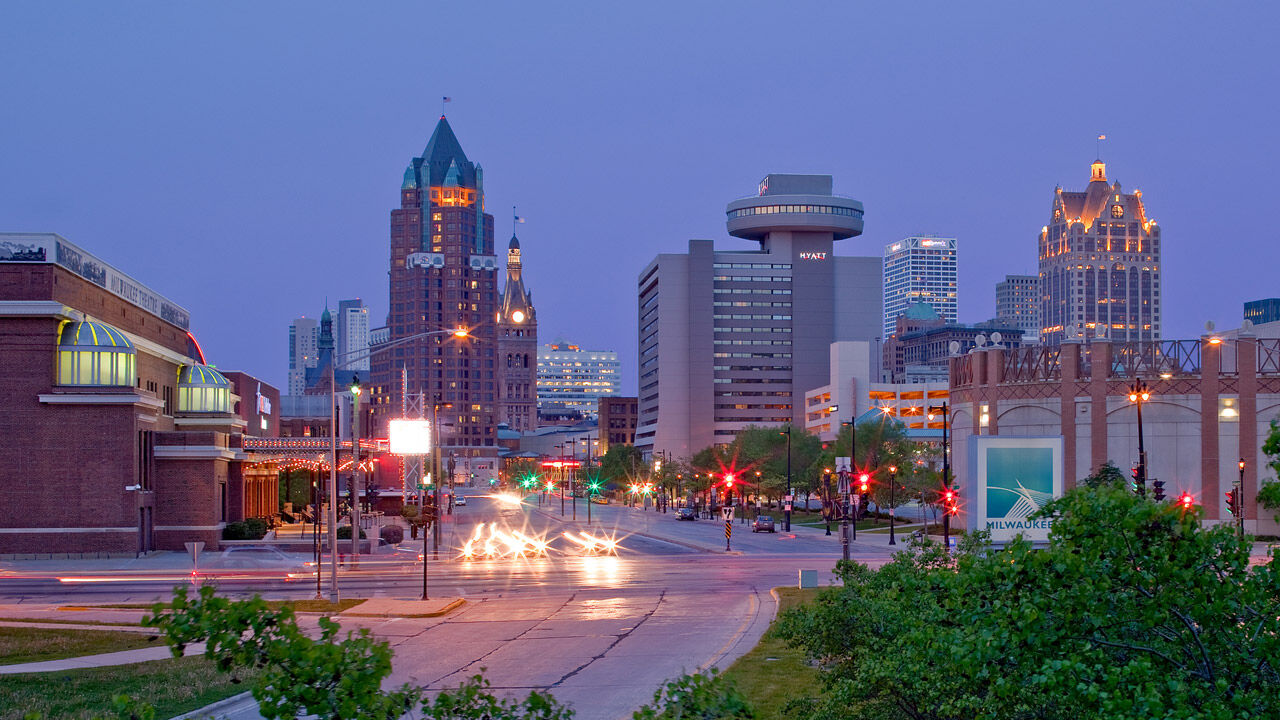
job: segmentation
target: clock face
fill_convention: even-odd
[[[1120,218],[1124,216],[1124,209],[1122,205],[1117,204],[1112,206],[1111,210],[1111,214],[1113,218]]]
[[[525,314],[522,310],[517,310],[512,313],[512,320],[517,323],[522,323],[525,319]]]

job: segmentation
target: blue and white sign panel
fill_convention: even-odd
[[[1061,436],[1044,437],[970,436],[970,476],[973,480],[973,491],[964,493],[974,506],[969,525],[970,529],[989,530],[993,542],[1006,542],[1018,535],[1035,542],[1046,542],[1052,522],[1047,519],[1029,519],[1032,515],[1050,500],[1061,496],[1064,490],[1063,477],[1063,441]]]

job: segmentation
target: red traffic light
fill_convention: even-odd
[[[1179,498],[1179,502],[1184,510],[1190,510],[1194,504],[1193,496],[1188,492],[1183,492]]]
[[[1225,493],[1227,504],[1227,510],[1233,515],[1239,515],[1238,511],[1236,491],[1232,490]]]
[[[736,479],[734,474],[730,473],[731,474],[726,474],[725,479],[727,486],[732,487],[732,486]]]

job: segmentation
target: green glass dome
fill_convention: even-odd
[[[132,387],[135,382],[135,362],[136,350],[132,344],[119,330],[103,323],[88,321],[75,322],[65,322],[60,326],[57,344],[57,384],[62,385],[100,387]]]
[[[230,381],[210,365],[194,364],[181,367],[178,371],[178,413],[230,413]]]

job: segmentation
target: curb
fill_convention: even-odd
[[[457,598],[439,610],[426,613],[405,614],[386,612],[388,613],[365,613],[345,612],[338,615],[340,617],[381,618],[422,618],[439,617],[447,614],[461,606],[467,601],[463,598]]]
[[[253,703],[253,707],[257,707],[256,701],[252,697],[251,692],[246,691],[239,694],[228,697],[184,714],[175,717],[170,720],[189,720],[211,718],[216,718],[218,713],[230,710],[248,701]]]

